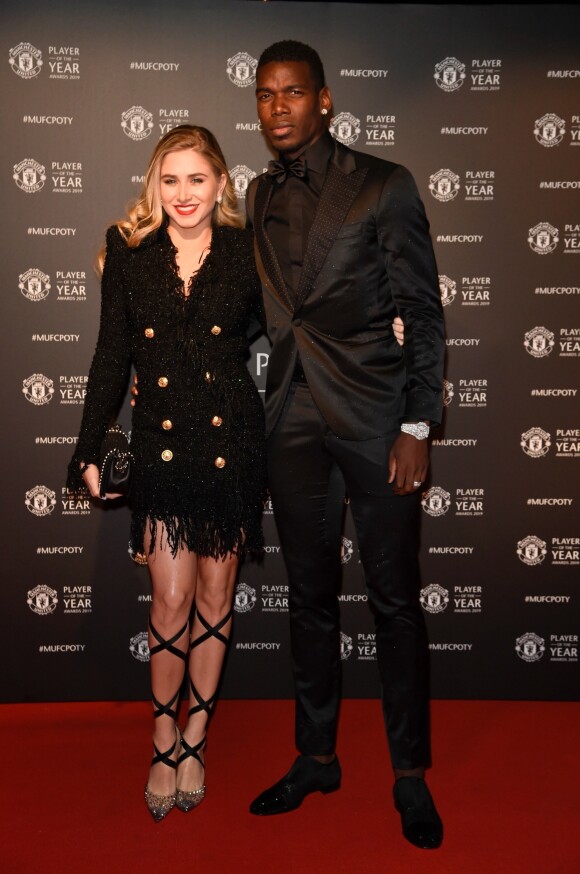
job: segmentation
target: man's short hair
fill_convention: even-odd
[[[315,89],[319,91],[326,85],[323,64],[317,52],[309,46],[301,42],[292,40],[283,40],[273,44],[263,51],[258,61],[257,72],[265,65],[274,62],[304,62],[308,64]]]

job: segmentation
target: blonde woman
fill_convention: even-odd
[[[214,704],[231,627],[234,584],[241,554],[262,550],[261,514],[265,483],[263,406],[245,363],[250,325],[260,326],[262,309],[259,282],[255,271],[251,233],[244,230],[224,158],[215,137],[203,127],[184,125],[171,130],[158,143],[149,164],[142,196],[123,219],[107,231],[102,284],[101,328],[90,373],[79,441],[69,469],[69,488],[78,487],[83,479],[92,496],[98,497],[98,458],[100,443],[126,391],[131,363],[139,375],[139,400],[134,409],[131,447],[136,461],[131,493],[133,550],[146,552],[153,594],[149,631],[154,727],[154,752],[144,796],[153,819],[160,821],[176,806],[187,813],[205,797],[204,758],[207,725]],[[190,710],[182,732],[176,727],[179,694],[186,671]]]

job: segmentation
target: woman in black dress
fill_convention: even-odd
[[[154,723],[154,753],[145,793],[147,807],[158,822],[175,806],[188,812],[204,798],[204,756],[206,728],[215,699],[231,625],[233,591],[240,556],[262,550],[261,516],[265,485],[263,406],[245,363],[250,327],[261,322],[261,297],[250,233],[243,230],[231,181],[218,143],[207,129],[185,125],[171,130],[160,140],[151,158],[142,195],[125,219],[108,229],[103,273],[100,332],[90,372],[80,436],[69,470],[69,488],[79,487],[83,479],[92,496],[98,497],[98,459],[100,443],[126,392],[131,363],[138,373],[139,398],[133,413],[131,448],[136,460],[131,493],[133,550],[146,552],[153,590],[149,635]],[[189,712],[182,734],[175,723],[184,670],[188,670]],[[195,599],[195,613],[190,627],[190,614]]]

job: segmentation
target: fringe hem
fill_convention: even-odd
[[[134,513],[132,518],[131,535],[131,545],[134,552],[145,553],[144,539],[147,528],[150,536],[149,554],[153,554],[157,548],[170,550],[174,558],[182,548],[195,553],[199,556],[225,560],[229,554],[234,554],[241,558],[250,555],[257,558],[263,555],[264,543],[259,517],[251,521],[243,518],[237,526],[206,522],[200,523],[190,517],[184,517],[167,514],[148,514]]]

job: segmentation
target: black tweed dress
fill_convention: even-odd
[[[132,549],[143,552],[145,526],[149,523],[154,545],[159,523],[163,523],[167,544],[174,554],[183,547],[202,556],[222,557],[231,552],[258,552],[263,548],[261,517],[266,484],[263,405],[247,367],[248,333],[263,323],[260,283],[254,265],[252,233],[229,227],[214,227],[211,248],[186,297],[176,264],[176,251],[164,226],[135,248],[129,248],[115,226],[107,231],[107,250],[103,276],[100,332],[90,372],[78,446],[69,467],[68,488],[77,489],[82,483],[78,462],[97,463],[100,443],[126,392],[131,363],[138,373],[138,400],[133,412],[131,447],[137,461],[130,499],[132,511]]]

